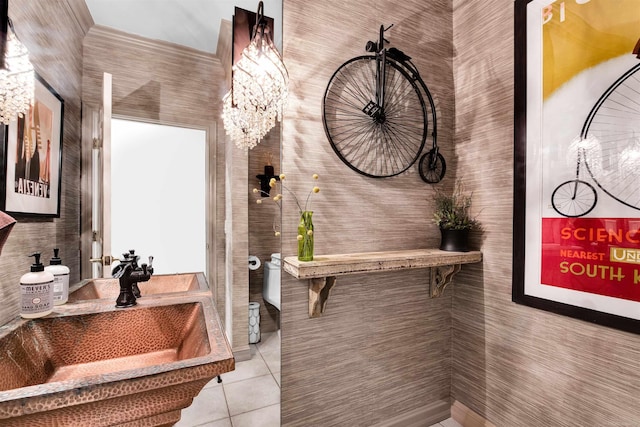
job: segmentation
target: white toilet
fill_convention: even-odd
[[[264,266],[263,297],[265,301],[271,304],[280,310],[280,300],[281,296],[280,292],[281,286],[281,253],[272,253],[270,261],[265,263]]]

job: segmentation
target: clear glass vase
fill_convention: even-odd
[[[312,220],[313,211],[303,211],[301,214],[300,221],[298,227],[298,260],[303,261],[312,261],[314,252],[314,228]]]

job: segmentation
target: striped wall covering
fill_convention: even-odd
[[[511,223],[513,163],[513,77],[514,73],[513,2],[509,0],[468,1],[453,0],[454,72],[456,108],[454,141],[459,171],[463,171],[468,185],[473,190],[476,203],[482,210],[480,218],[485,228],[482,238],[483,264],[465,269],[455,280],[466,285],[453,287],[452,396],[498,426],[591,426],[628,427],[640,425],[640,336],[514,304],[511,300],[512,227]]]
[[[442,110],[447,85],[437,81],[447,77],[455,91],[455,109],[439,111],[444,123],[439,132],[455,131],[442,141],[449,168],[445,186],[460,176],[474,193],[474,206],[478,209],[485,232],[473,236],[475,247],[483,250],[483,264],[464,267],[449,292],[453,295],[450,321],[443,318],[443,327],[452,327],[451,352],[442,350],[441,368],[451,364],[451,395],[442,387],[443,398],[457,399],[498,426],[640,426],[640,378],[635,369],[640,358],[640,337],[511,303],[511,224],[513,164],[513,1],[464,2],[420,4],[411,12],[424,18],[412,47],[419,51],[420,69],[431,68],[427,80]],[[282,425],[366,425],[434,399],[434,394],[420,394],[433,387],[434,369],[427,357],[420,356],[421,340],[401,339],[411,328],[398,304],[406,302],[396,280],[410,287],[411,276],[364,276],[339,278],[325,315],[317,320],[306,318],[306,286],[290,277],[284,280],[282,395]],[[295,108],[288,113],[283,132],[283,168],[294,169],[300,179],[312,171],[323,175],[325,190],[315,209],[317,252],[335,253],[393,247],[413,247],[438,240],[422,214],[418,222],[416,211],[427,211],[429,188],[422,188],[423,198],[415,196],[409,175],[378,183],[350,173],[333,155],[323,136],[319,105],[329,74],[345,59],[360,53],[358,42],[372,36],[368,29],[378,26],[382,9],[387,22],[402,23],[399,14],[410,20],[412,3],[393,4],[328,2],[316,7],[284,0],[285,58],[294,75]],[[417,366],[429,374],[418,394],[411,387],[392,389],[389,394],[405,397],[405,407],[392,401],[386,393],[389,371],[409,376]],[[375,346],[389,350],[382,341],[388,328],[397,328],[394,344],[413,364],[399,366],[391,353],[383,362],[370,356]],[[454,41],[433,58],[426,53],[438,46],[436,34]],[[286,211],[283,228],[293,227],[297,221],[294,208]],[[432,30],[453,14],[452,33]],[[424,340],[436,340],[448,334],[427,328]],[[405,224],[425,235],[420,243],[403,229]],[[294,254],[295,247],[284,237],[284,253]],[[375,304],[382,291],[398,293],[392,298],[384,294],[385,303]],[[429,313],[438,305],[444,301],[428,301]],[[397,201],[400,188],[407,194],[402,204]],[[384,209],[381,199],[400,209]]]
[[[438,110],[439,143],[454,172],[456,163],[452,146],[454,109],[453,98],[451,2],[445,1],[341,1],[305,2],[298,0],[284,0],[284,56],[291,78],[290,101],[283,125],[282,167],[293,190],[304,196],[312,186],[311,174],[318,173],[321,192],[312,196],[314,216],[316,254],[359,252],[433,247],[439,240],[438,230],[431,222],[433,188],[422,181],[415,167],[406,173],[392,179],[371,179],[355,173],[339,160],[332,150],[324,133],[321,116],[321,102],[329,78],[342,63],[355,56],[364,54],[367,40],[377,39],[380,25],[395,25],[386,38],[412,56],[434,96]],[[312,319],[308,317],[307,284],[286,274],[283,278],[281,326],[282,340],[282,426],[371,426],[450,397],[451,293],[448,289],[442,299],[428,299],[427,269],[394,273],[364,274],[338,277],[324,316]],[[285,199],[282,243],[284,256],[295,255],[298,217],[295,205]],[[454,176],[453,172],[443,185],[451,185]]]
[[[93,23],[87,8],[82,0],[61,0],[53,2],[9,1],[9,16],[12,20],[18,36],[30,52],[30,59],[36,70],[63,98],[64,104],[61,211],[60,218],[43,219],[15,216],[18,222],[13,229],[0,257],[0,325],[19,314],[19,278],[28,271],[33,259],[27,256],[34,252],[42,252],[45,262],[52,256],[54,247],[60,248],[60,256],[70,269],[70,281],[78,281],[80,277],[79,253],[80,201],[80,124],[82,84],[82,39]]]

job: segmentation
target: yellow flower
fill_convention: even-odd
[[[313,186],[308,192],[305,199],[299,199],[294,192],[293,193],[283,181],[287,178],[283,172],[279,176],[275,176],[270,178],[268,183],[270,188],[274,189],[273,191],[263,190],[253,187],[252,192],[257,195],[256,200],[256,204],[264,204],[265,199],[273,201],[281,210],[284,192],[288,190],[287,202],[291,201],[296,205],[300,213],[311,210],[311,203],[313,194],[320,192],[320,186]],[[315,233],[310,230],[304,230],[296,237],[300,241],[310,238]],[[274,222],[273,232],[276,237],[280,237],[282,232],[278,231]],[[319,175],[314,173],[311,177],[315,180],[319,180]]]

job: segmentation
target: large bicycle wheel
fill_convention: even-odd
[[[339,158],[353,170],[366,176],[379,178],[395,176],[405,171],[416,162],[425,143],[428,123],[424,100],[416,84],[405,70],[393,60],[387,58],[385,63],[386,77],[384,88],[385,99],[383,108],[376,104],[376,57],[372,55],[353,58],[338,68],[329,81],[323,100],[323,122],[326,134],[331,146]]]
[[[640,210],[640,187],[638,183],[640,179],[640,75],[640,63],[627,71],[603,93],[590,112],[583,126],[581,139],[594,139],[596,147],[588,150],[585,154],[585,164],[592,178],[599,188],[614,199],[629,207]]]
[[[556,188],[552,194],[552,206],[558,213],[566,217],[579,217],[587,214],[596,206],[597,200],[597,195],[596,191],[592,185],[579,179],[563,182]]]

